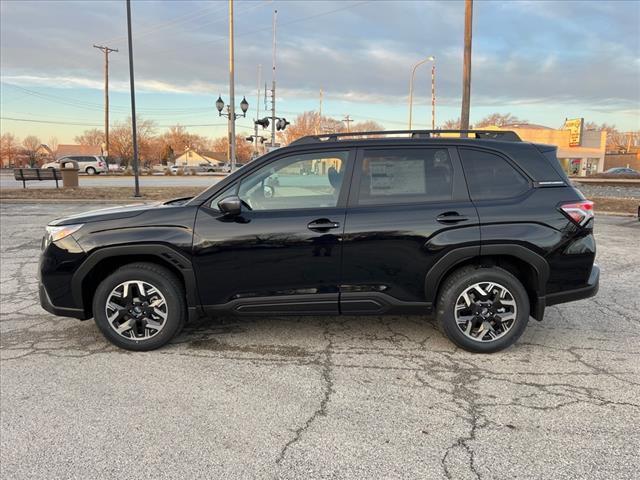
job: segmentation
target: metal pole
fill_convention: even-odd
[[[435,107],[436,103],[435,88],[435,72],[436,74],[435,58],[432,65],[431,78],[431,93],[432,113],[431,117],[432,130],[435,130]]]
[[[235,126],[235,99],[234,76],[234,39],[233,16],[233,0],[229,0],[229,76],[230,88],[229,121],[229,151],[231,172],[235,171],[236,165]]]
[[[413,92],[413,88],[415,73],[417,68],[428,61],[435,60],[435,57],[431,56],[420,61],[413,66],[409,85],[409,116],[408,127],[410,131],[412,128],[412,114]]]
[[[257,94],[256,105],[257,111],[256,116],[256,120],[259,120],[260,113],[260,97],[261,75],[262,66],[260,63],[258,66],[258,72]],[[258,124],[254,122],[254,156],[257,157],[258,155]]]
[[[276,140],[276,30],[277,10],[274,10],[273,19],[273,35],[272,46],[273,50],[272,57],[272,88],[271,92],[272,100],[272,106],[271,125],[272,129],[271,146],[275,148]]]
[[[105,149],[108,155],[109,149],[109,103],[108,80],[108,50],[105,49],[105,86],[104,93],[105,115]]]
[[[465,22],[464,45],[463,83],[461,118],[460,130],[469,130],[470,105],[471,73],[471,60],[472,38],[472,17],[473,5],[472,0],[465,0]]]
[[[133,59],[132,37],[131,24],[131,11],[130,0],[126,0],[127,14],[128,41],[129,59],[130,83],[131,106],[132,114],[132,129],[133,151],[133,164],[135,188],[134,189],[134,197],[140,197],[139,182],[138,155],[137,132],[136,120],[135,99],[134,74]]]

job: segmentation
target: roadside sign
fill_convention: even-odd
[[[576,119],[566,119],[565,124],[563,128],[570,131],[569,146],[581,146],[582,135],[584,120],[583,118],[578,118]]]

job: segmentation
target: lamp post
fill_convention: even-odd
[[[429,61],[433,62],[432,71],[432,128],[435,129],[435,56],[430,56],[416,63],[412,68],[409,87],[409,118],[408,125],[410,131],[412,128],[412,114],[413,92],[413,88],[415,73],[417,68],[421,65]]]
[[[226,113],[222,111],[225,109],[225,101],[219,96],[215,103],[216,108],[219,112],[219,116],[226,116],[229,120],[229,125],[235,127],[235,120],[239,117],[246,117],[246,113],[249,108],[249,104],[244,96],[240,104],[242,114],[235,114],[235,105],[227,104],[226,107]],[[235,149],[235,136],[231,137],[230,134],[229,143],[229,159],[231,171],[234,171],[236,166]],[[234,132],[236,128],[230,128],[229,130]]]

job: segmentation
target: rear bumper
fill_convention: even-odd
[[[576,289],[564,291],[546,295],[545,302],[546,306],[570,302],[587,298],[594,296],[597,294],[599,287],[600,270],[598,265],[594,264],[588,281],[587,286]]]
[[[60,307],[54,306],[43,284],[40,282],[39,289],[39,298],[42,308],[48,312],[58,316],[70,317],[85,320],[89,318],[83,309]]]

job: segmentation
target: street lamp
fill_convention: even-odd
[[[412,68],[409,87],[409,130],[413,129],[412,128],[412,114],[413,92],[413,88],[415,73],[417,68],[421,65],[429,61],[433,62],[432,67],[432,129],[435,129],[435,56],[430,56],[415,64]]]
[[[220,116],[228,117],[230,125],[239,117],[246,117],[246,113],[249,108],[249,104],[244,96],[240,104],[242,114],[235,113],[235,107],[231,105],[226,105],[226,113],[223,111],[225,107],[225,101],[219,96],[215,103],[216,108]],[[233,135],[229,134],[229,152],[228,150],[231,171],[235,170],[236,163],[235,154],[235,139]],[[229,132],[233,131],[230,127]]]

